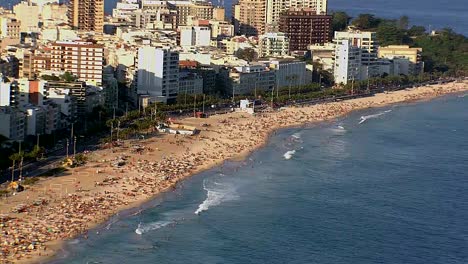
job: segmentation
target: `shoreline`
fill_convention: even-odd
[[[276,130],[336,119],[354,111],[387,106],[392,104],[428,100],[447,94],[468,91],[468,81],[459,83],[451,83],[443,85],[436,85],[378,94],[374,96],[343,101],[302,107],[289,107],[281,111],[255,116],[251,116],[245,113],[233,113],[201,119],[185,118],[181,120],[184,124],[193,125],[201,129],[200,135],[189,137],[169,135],[159,136],[135,143],[143,146],[143,151],[129,154],[134,146],[94,151],[90,160],[85,166],[69,170],[66,176],[45,179],[15,196],[2,200],[0,211],[17,218],[9,221],[0,230],[4,233],[9,228],[6,238],[7,243],[13,237],[13,246],[21,249],[5,259],[0,259],[6,263],[46,263],[54,258],[67,240],[82,236],[105,223],[115,214],[141,207],[163,193],[172,190],[181,180],[217,166],[228,160],[241,160],[265,145]],[[32,206],[24,213],[14,214],[9,212],[19,204],[37,200],[42,197],[48,200],[48,204]],[[21,248],[21,238],[40,242]],[[125,155],[124,166],[112,166]],[[201,127],[202,123],[209,123],[208,127]],[[39,234],[32,236],[24,233],[26,232]],[[132,144],[130,139],[125,144]]]

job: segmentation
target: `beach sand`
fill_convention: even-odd
[[[36,263],[45,261],[54,255],[61,247],[63,241],[81,235],[85,236],[86,232],[118,212],[129,208],[136,207],[159,193],[173,188],[177,182],[189,176],[217,165],[228,159],[241,159],[265,143],[272,132],[280,128],[333,119],[355,110],[383,106],[396,103],[430,99],[444,94],[468,91],[468,82],[435,85],[380,94],[370,97],[304,107],[289,107],[276,112],[260,114],[253,116],[246,113],[233,113],[211,116],[206,119],[185,118],[180,120],[183,124],[195,126],[202,131],[196,136],[168,135],[162,134],[143,140],[128,140],[120,147],[98,150],[88,154],[90,160],[83,166],[69,170],[59,177],[44,178],[17,195],[2,199],[0,205],[0,216],[1,247],[0,263]],[[22,208],[25,212],[13,213],[14,208]],[[141,148],[137,152],[135,145]]]

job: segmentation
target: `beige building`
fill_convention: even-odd
[[[21,21],[21,25],[20,30],[21,32],[25,32],[38,31],[39,29],[39,20],[40,10],[39,6],[35,5],[32,5],[30,2],[24,1],[14,6],[13,9],[15,16],[17,20]]]
[[[409,60],[409,61],[413,63],[417,63],[421,62],[421,58],[422,48],[411,48],[407,45],[389,45],[391,46],[381,47],[378,50],[378,57],[381,58],[393,59],[396,58],[405,58]]]
[[[266,12],[267,4],[266,0],[239,0],[238,4],[234,8],[234,18],[235,22],[236,32],[241,35],[252,36],[260,35],[265,33]]]
[[[278,24],[280,19],[280,15],[290,9],[310,9],[315,11],[319,15],[327,15],[327,4],[328,0],[267,0],[266,5],[267,5],[266,10],[266,21],[267,25],[272,25],[274,26]]]
[[[218,6],[213,9],[213,19],[219,21],[225,21],[226,17],[225,16],[225,9],[224,7]]]
[[[68,10],[68,20],[69,24],[72,28],[84,31],[103,32],[104,14],[104,0],[70,0]]]
[[[102,85],[102,75],[104,59],[104,49],[103,45],[86,42],[56,42],[51,45],[50,55],[51,53],[51,71],[58,73],[70,72],[80,80],[88,83],[89,84],[100,86]]]
[[[20,34],[21,22],[16,19],[11,18],[7,17],[0,17],[0,39],[5,38],[18,39],[20,38]]]

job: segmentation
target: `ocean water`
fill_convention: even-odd
[[[468,11],[468,6],[466,0],[394,0],[390,1],[386,0],[329,0],[329,10],[347,11],[350,15],[355,16],[362,13],[369,13],[388,18],[398,18],[403,15],[409,16],[412,24],[422,25],[429,29],[438,29],[446,27],[451,27],[457,32],[468,35],[468,21],[467,17]],[[225,6],[229,17],[231,13],[231,9],[232,3],[237,0],[212,0],[213,3]],[[116,5],[119,0],[105,0],[105,10],[106,14],[112,14],[112,10]],[[0,6],[5,6],[9,7],[21,1],[22,0],[0,0]]]
[[[468,107],[468,97],[452,95],[428,102],[398,105],[355,112],[334,121],[278,131],[265,147],[255,152],[243,162],[230,162],[186,180],[173,191],[164,194],[141,208],[122,213],[91,232],[87,240],[80,238],[69,242],[54,264],[103,263],[202,263],[207,264],[224,263],[235,264],[258,263],[318,263],[343,264],[406,263],[419,264],[438,263],[443,264],[468,263]]]

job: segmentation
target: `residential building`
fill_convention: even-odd
[[[29,1],[22,1],[13,7],[13,11],[17,20],[21,21],[20,32],[35,32],[39,31],[40,11],[40,6],[33,4]]]
[[[7,106],[0,106],[0,134],[11,140],[19,141],[24,139],[26,127],[25,120],[25,116],[24,112],[16,108]]]
[[[85,31],[102,33],[104,24],[104,0],[69,0],[68,18],[68,22],[71,27],[78,30]]]
[[[35,106],[31,105],[25,107],[21,110],[24,110],[25,114],[25,121],[26,127],[25,134],[26,136],[31,135],[36,136],[34,135],[44,134],[45,132],[46,118],[46,113],[42,107]]]
[[[259,36],[258,45],[258,49],[259,57],[266,58],[264,57],[279,56],[285,56],[289,54],[289,39],[285,33],[279,32],[274,33],[267,33],[263,35]]]
[[[148,47],[143,47],[138,50],[137,75],[136,79],[137,89],[137,95],[149,95],[153,101],[165,101],[176,98],[178,92],[179,70],[179,57],[178,53],[167,48],[157,48],[146,46]]]
[[[183,94],[187,95],[188,94],[192,95],[199,94],[203,94],[203,78],[195,73],[194,73],[187,71],[180,71],[179,76],[179,89],[178,94]]]
[[[370,32],[354,30],[349,30],[351,31],[347,31],[339,32],[340,31],[335,32],[334,42],[342,40],[350,40],[350,44],[361,49],[362,51],[362,65],[371,65],[376,63],[377,59],[378,52],[379,46],[377,40],[377,36],[375,32]]]
[[[204,47],[210,46],[211,32],[210,28],[209,27],[199,26],[182,26],[184,27],[179,27],[180,35],[180,46],[185,47],[201,47],[206,46]]]
[[[55,42],[50,45],[51,63],[51,71],[58,73],[70,72],[80,80],[85,82],[91,85],[100,86],[102,85],[102,76],[104,57],[104,46],[100,44],[96,44],[89,42]]]
[[[407,45],[388,45],[390,46],[380,47],[378,49],[378,57],[381,58],[393,59],[394,58],[406,58],[411,62],[416,64],[422,61],[421,57],[422,49],[423,48],[411,48]]]
[[[234,24],[237,35],[255,36],[260,35],[265,33],[266,11],[266,0],[239,0],[237,4],[234,7]]]
[[[313,10],[315,14],[320,15],[327,15],[327,4],[328,0],[267,0],[266,19],[266,25],[277,25],[280,21],[280,16],[287,11],[291,9],[308,9]]]
[[[233,96],[239,95],[254,94],[258,91],[270,91],[274,89],[276,84],[276,80],[275,71],[270,69],[267,64],[259,62],[261,63],[254,63],[247,65],[227,67],[220,69],[219,76],[220,85],[222,85],[225,94]]]
[[[13,18],[7,17],[0,17],[0,39],[5,38],[18,39],[20,38],[21,26],[21,22],[18,20]]]
[[[407,72],[407,74],[414,75],[419,74],[424,71],[424,63],[422,60],[422,48],[411,48],[407,45],[391,45],[384,47],[379,47],[378,52],[378,57],[381,59],[385,59],[392,60],[400,65],[405,64],[404,60],[407,60],[409,63],[407,71],[400,71],[403,72]],[[402,66],[397,68],[403,68]]]
[[[1,74],[6,77],[10,77],[17,78],[19,75],[19,61],[16,57],[9,55],[4,57],[0,58],[0,74]]]
[[[335,48],[335,44],[331,43],[325,43],[324,45],[320,45],[316,44],[312,45],[309,46],[309,50],[311,51],[311,56],[313,61],[321,64],[322,65],[322,69],[325,70],[332,72],[333,70],[334,58]]]
[[[347,84],[349,81],[360,80],[361,63],[362,51],[361,49],[353,45],[352,40],[343,39],[336,42],[335,50],[334,69],[334,75],[335,83],[340,84]]]
[[[224,21],[226,20],[225,13],[225,8],[222,6],[215,6],[213,10],[213,20],[220,21]]]
[[[233,25],[228,22],[224,21],[220,21],[210,20],[209,23],[211,30],[211,39],[230,37],[234,36],[235,31],[234,30],[234,25]]]
[[[284,59],[282,60],[270,60],[269,63],[270,68],[275,71],[276,81],[276,87],[280,88],[290,86],[294,87],[295,86],[299,86],[306,85],[308,80],[312,79],[306,75],[308,74],[306,68],[306,61],[301,61],[289,59]]]
[[[317,15],[314,9],[292,9],[287,11],[280,16],[279,30],[287,34],[290,42],[289,46],[291,51],[307,51],[309,45],[314,44],[323,44],[331,41],[331,34],[332,30],[331,26],[332,16],[326,15]]]

